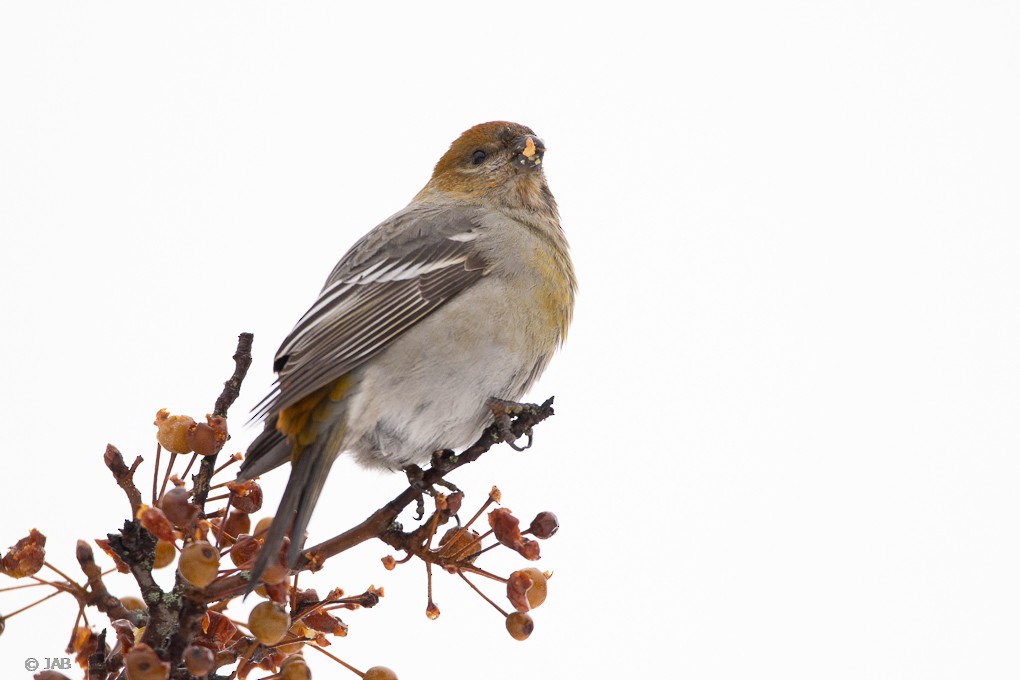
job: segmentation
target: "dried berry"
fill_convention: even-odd
[[[111,547],[109,540],[105,539],[94,539],[96,544],[114,561],[117,571],[125,574],[130,573],[129,567]]]
[[[247,480],[239,483],[231,482],[226,485],[230,492],[230,506],[241,512],[248,513],[252,513],[256,512],[261,508],[263,500],[263,496],[261,488],[259,484],[253,480]]]
[[[441,612],[437,605],[433,601],[429,600],[426,611],[426,616],[431,620],[436,620],[440,616]]]
[[[448,530],[441,539],[439,544],[443,554],[457,560],[465,560],[470,563],[474,562],[477,557],[476,553],[481,550],[481,537],[475,530],[454,527]]]
[[[531,587],[527,589],[527,603],[533,610],[543,604],[546,600],[546,596],[549,592],[549,573],[539,571],[533,567],[529,567],[526,569],[521,569],[531,580]]]
[[[208,423],[193,423],[185,433],[185,440],[188,446],[196,453],[203,456],[208,456],[216,454],[225,442],[227,438],[225,424],[225,419],[219,418],[218,421],[222,421],[222,427],[218,429],[212,425],[212,416],[207,416]]]
[[[489,524],[497,540],[502,544],[509,547],[514,548],[521,542],[522,538],[519,526],[519,520],[512,515],[511,511],[507,508],[498,508],[491,511],[488,515]]]
[[[187,442],[187,432],[196,422],[188,416],[170,415],[166,409],[161,409],[157,414],[154,424],[158,427],[157,440],[163,448],[173,453],[180,454],[190,453],[192,449]]]
[[[531,635],[534,629],[534,623],[532,617],[526,613],[522,612],[512,612],[506,619],[506,629],[515,640],[525,640]]]
[[[124,663],[127,680],[166,680],[169,676],[170,664],[161,660],[157,653],[148,644],[140,643],[132,648],[124,657]]]
[[[531,539],[525,538],[520,545],[516,547],[517,552],[528,560],[533,561],[540,559],[540,545],[535,541]]]
[[[528,611],[531,607],[527,597],[527,591],[532,587],[533,582],[529,575],[521,570],[512,573],[507,581],[507,598],[517,611],[524,612]]]
[[[236,537],[241,535],[250,533],[251,525],[250,515],[244,512],[232,510],[223,524],[224,540],[227,544],[233,543]]]
[[[531,523],[529,530],[536,538],[543,539],[549,538],[556,533],[559,527],[558,519],[554,513],[547,511],[543,511],[538,514]]]
[[[280,549],[275,560],[271,560],[263,572],[262,577],[262,582],[267,585],[273,585],[281,583],[289,577],[290,571],[287,562],[286,556],[289,544],[289,537],[285,537]]]
[[[219,568],[219,553],[212,545],[205,541],[195,541],[184,546],[178,566],[181,576],[194,586],[202,589],[216,578]]]
[[[140,597],[133,596],[125,596],[120,598],[121,605],[128,610],[137,610],[144,611],[148,609]]]
[[[280,671],[280,680],[311,680],[311,673],[309,668],[303,657],[298,655],[294,655],[286,657],[283,662]]]
[[[139,508],[136,514],[136,518],[147,531],[161,541],[173,542],[175,538],[172,525],[164,512],[158,508],[148,506],[143,504]]]
[[[111,621],[111,625],[115,632],[117,642],[120,646],[122,652],[129,650],[134,646],[138,630],[135,627],[131,622],[125,619],[116,619]]]
[[[340,637],[345,637],[348,632],[348,626],[341,620],[337,617],[321,609],[302,616],[302,620],[308,627],[321,632],[334,635]]]
[[[530,539],[523,538],[519,528],[519,520],[506,508],[497,508],[489,513],[488,520],[495,536],[500,543],[515,550],[529,560],[537,560],[540,556],[540,548],[538,543]]]
[[[274,645],[282,640],[291,624],[290,617],[286,610],[276,602],[266,601],[255,606],[249,615],[248,626],[253,636],[263,645]]]
[[[185,487],[174,487],[163,494],[159,502],[160,507],[167,518],[173,525],[183,529],[188,527],[197,517],[200,510],[198,506],[190,502],[191,493]]]
[[[446,498],[446,512],[450,515],[457,515],[460,511],[464,496],[464,492],[457,491]]]
[[[173,542],[167,541],[157,541],[155,548],[155,553],[154,557],[153,568],[158,569],[163,568],[172,564],[177,555],[177,551]]]
[[[212,650],[207,647],[192,644],[185,649],[183,653],[183,660],[188,671],[191,675],[199,677],[206,677],[213,668],[215,660],[215,656]]]
[[[262,543],[249,535],[241,535],[230,550],[229,555],[232,562],[237,568],[247,569],[251,567]]]
[[[253,532],[252,532],[255,537],[260,538],[264,536],[269,529],[273,520],[273,516],[268,516],[260,519],[256,524]]]
[[[42,568],[45,557],[45,549],[46,537],[34,528],[30,530],[29,535],[19,540],[4,556],[0,562],[0,571],[15,579],[35,574]]]
[[[202,620],[201,625],[202,631],[208,638],[216,643],[217,648],[221,649],[233,640],[241,636],[235,624],[221,613],[213,610],[207,610]]]

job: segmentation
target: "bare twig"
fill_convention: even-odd
[[[109,592],[103,580],[101,571],[94,558],[94,554],[90,545],[84,541],[78,540],[76,548],[76,558],[88,580],[83,604],[96,606],[100,611],[107,614],[112,619],[126,619],[139,628],[146,625],[148,617],[143,611],[126,609],[118,598]]]
[[[231,377],[224,383],[224,387],[215,403],[213,417],[225,418],[228,410],[239,395],[241,384],[250,366],[252,360],[251,353],[253,334],[249,333],[241,333],[238,338],[238,343],[233,357],[235,364],[235,369]],[[193,479],[194,484],[193,503],[203,508],[207,498],[212,477],[216,468],[216,462],[217,454],[203,457],[200,466],[199,471]]]
[[[108,443],[104,456],[104,462],[111,471],[119,486],[125,491],[131,506],[132,518],[136,515],[142,502],[141,494],[133,480],[133,474],[142,461],[141,455],[136,458],[129,469],[126,465],[122,455],[114,445]]]

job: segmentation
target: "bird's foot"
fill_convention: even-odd
[[[486,403],[494,417],[500,438],[514,449],[518,451],[523,451],[531,447],[533,440],[533,434],[530,427],[522,433],[528,436],[528,441],[526,445],[520,446],[515,443],[519,437],[512,431],[512,416],[516,416],[526,412],[537,412],[541,406],[528,403],[521,403],[494,398],[489,398]]]
[[[425,509],[424,502],[424,494],[429,492],[429,488],[423,483],[424,471],[417,465],[411,464],[404,467],[403,470],[408,480],[409,485],[417,492],[416,501],[416,511],[415,520],[420,521],[424,516]]]
[[[424,482],[424,471],[417,465],[411,464],[403,468],[408,480],[409,485],[417,491],[416,508],[416,520],[420,521],[424,516],[425,511],[424,500],[424,495],[435,496],[438,492],[435,487],[439,486],[455,493],[459,491],[458,487],[442,478],[429,485]],[[432,464],[433,468],[443,465],[444,460],[455,455],[451,450],[438,450],[432,454]]]

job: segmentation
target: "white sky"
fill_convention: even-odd
[[[246,412],[271,387],[271,355],[352,241],[412,198],[450,142],[472,123],[505,118],[532,126],[547,142],[547,173],[572,244],[581,290],[571,338],[532,396],[557,395],[558,416],[538,429],[534,448],[523,455],[504,449],[452,477],[475,507],[493,482],[521,516],[552,508],[563,524],[539,566],[556,571],[531,640],[520,644],[506,636],[500,617],[453,576],[436,580],[439,621],[426,620],[424,568],[381,569],[382,543],[329,562],[319,588],[386,586],[381,607],[345,616],[351,634],[330,648],[356,666],[389,665],[405,680],[444,677],[924,678],[1017,677],[1020,630],[1020,455],[1020,204],[1020,6],[1010,2],[692,2],[667,13],[643,2],[565,9],[542,3],[381,4],[355,11],[332,3],[191,3],[160,6],[132,3],[5,3],[0,9],[0,297],[4,455],[0,548],[36,526],[49,536],[48,559],[75,573],[74,541],[118,529],[128,506],[100,461],[106,442],[152,459],[154,413],[161,407],[202,417],[229,374],[237,332],[254,331],[256,358],[233,416],[232,450],[244,449],[256,430],[240,428]],[[0,677],[25,677],[24,658],[62,656],[75,613],[69,597],[12,619],[0,641]],[[313,541],[348,527],[399,491],[401,478],[363,471],[341,460],[311,526]],[[264,480],[271,511],[286,479],[282,470]],[[316,677],[354,678],[313,655]],[[24,601],[20,593],[0,594],[0,613]],[[519,561],[489,564],[508,573]]]

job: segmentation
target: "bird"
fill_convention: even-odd
[[[541,375],[565,339],[573,314],[577,283],[567,241],[544,171],[545,143],[528,127],[512,122],[494,121],[475,125],[460,135],[435,165],[430,179],[406,207],[381,222],[353,245],[334,267],[319,295],[280,346],[273,367],[278,376],[272,390],[256,408],[254,418],[266,421],[262,431],[249,446],[237,479],[252,479],[288,462],[291,470],[280,504],[250,572],[249,591],[255,588],[267,566],[279,555],[287,536],[286,563],[292,569],[300,556],[308,523],[335,459],[349,453],[363,467],[396,470],[428,461],[435,451],[468,447],[493,420],[491,400],[517,402]]]

